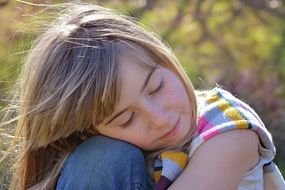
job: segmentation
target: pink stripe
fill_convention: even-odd
[[[203,116],[199,118],[199,122],[197,128],[198,134],[200,134],[214,127],[212,124],[210,124]]]
[[[218,134],[220,134],[220,131],[215,129],[216,130],[211,130],[203,134],[202,135],[203,140],[205,141],[209,139]]]

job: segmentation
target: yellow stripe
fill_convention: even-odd
[[[154,171],[153,175],[155,183],[157,183],[158,182],[161,175],[161,171]]]
[[[161,159],[166,158],[167,158],[174,161],[175,162],[183,169],[185,168],[188,162],[188,155],[186,153],[182,152],[166,151],[161,154]]]
[[[214,92],[211,92],[211,93],[207,99],[206,100],[209,104],[211,103],[215,103],[216,106],[227,116],[236,124],[237,128],[241,129],[248,128],[248,123],[241,115],[237,110],[237,109],[231,106],[228,101],[227,101],[223,99]]]

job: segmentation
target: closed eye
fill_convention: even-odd
[[[165,81],[162,79],[159,85],[156,89],[149,93],[149,95],[154,95],[158,93],[164,86],[165,85]]]
[[[121,126],[124,128],[126,128],[132,124],[135,112],[134,111],[128,121],[120,125]]]

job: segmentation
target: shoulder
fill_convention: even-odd
[[[218,189],[216,190],[236,189],[240,183],[242,178],[249,169],[253,168],[257,164],[259,159],[258,146],[258,136],[254,131],[248,130],[240,130],[236,129],[216,136],[210,139],[199,147],[192,156],[188,165],[180,177],[175,182],[173,187],[177,186],[178,187],[184,183],[189,183],[188,185],[192,184],[193,189]],[[224,178],[228,180],[220,180]]]
[[[216,184],[218,186],[220,185],[220,189],[232,189],[237,188],[242,178],[249,169],[253,168],[257,164],[259,159],[258,146],[259,141],[257,135],[254,131],[248,130],[233,130],[216,136],[210,139],[199,147],[194,154],[190,162],[190,169],[187,170],[192,173],[197,172],[197,175],[205,176],[209,182],[209,187],[215,184],[219,180],[224,183],[224,181],[219,179],[226,178],[230,180],[224,184]]]
[[[222,155],[228,153],[227,157],[238,156],[238,161],[242,161],[245,165],[247,160],[241,160],[247,158],[258,157],[258,151],[259,136],[257,128],[262,128],[264,125],[255,112],[255,111],[242,101],[237,98],[229,92],[218,87],[206,92],[204,107],[200,119],[202,118],[201,126],[198,126],[199,129],[198,140],[201,144],[197,148],[193,156],[201,151],[205,151],[205,153],[210,153]],[[241,159],[241,155],[245,155]]]
[[[197,128],[197,134],[202,136],[203,141],[214,135],[230,130],[235,129],[252,129],[258,132],[258,127],[265,131],[265,126],[259,117],[253,109],[248,105],[233,95],[229,92],[218,87],[217,87],[209,91],[205,92],[203,96],[198,97],[199,122]]]
[[[244,166],[243,170],[246,171],[248,170],[258,162],[259,155],[258,152],[258,146],[259,140],[258,136],[255,132],[251,130],[239,129],[235,129],[219,135],[213,137],[199,146],[195,152],[192,156],[191,161],[200,160],[201,163],[206,163],[209,165],[215,162],[221,166],[228,164],[232,164],[239,163],[239,166]]]

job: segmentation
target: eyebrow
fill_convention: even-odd
[[[113,118],[109,120],[105,125],[109,124],[110,123],[114,120],[121,115],[130,108],[128,107],[124,109],[119,112],[112,117]]]
[[[155,68],[151,70],[148,74],[142,87],[140,91],[141,92],[145,89],[148,84],[151,77],[154,72],[157,68]],[[111,118],[105,125],[109,124],[113,121],[118,117],[128,110],[129,108],[129,106],[120,111]]]
[[[144,89],[145,91],[146,86],[147,86],[152,75],[157,68],[155,68],[151,70],[148,74],[142,87],[140,91],[141,93]]]

